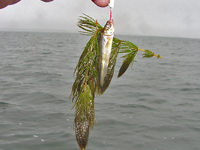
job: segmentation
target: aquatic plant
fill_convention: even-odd
[[[84,35],[91,36],[82,53],[79,60],[74,72],[75,80],[73,85],[71,94],[72,102],[74,102],[75,113],[74,126],[75,131],[76,139],[81,150],[84,150],[87,145],[89,136],[89,130],[93,128],[95,120],[95,116],[94,101],[96,95],[102,95],[108,87],[113,77],[115,65],[116,63],[118,54],[121,53],[126,54],[121,58],[123,58],[123,62],[119,70],[118,77],[121,77],[126,71],[131,64],[133,64],[135,56],[137,55],[138,51],[144,52],[143,57],[148,58],[155,56],[158,58],[163,58],[159,55],[155,55],[152,51],[148,50],[144,50],[140,48],[136,45],[129,41],[121,40],[114,37],[113,40],[112,49],[108,67],[107,73],[105,78],[103,87],[100,87],[98,71],[98,60],[99,52],[98,39],[100,32],[103,28],[98,22],[89,16],[84,14],[82,17],[81,15],[77,24],[83,31],[79,32]]]

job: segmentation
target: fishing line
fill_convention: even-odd
[[[112,13],[114,6],[114,0],[110,0],[109,6],[110,8],[110,20],[112,20]]]

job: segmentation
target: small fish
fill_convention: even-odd
[[[113,20],[108,20],[104,27],[101,31],[98,41],[99,47],[99,63],[98,67],[99,71],[99,81],[101,89],[102,90],[104,84],[104,80],[107,73],[110,57],[112,46],[114,34],[114,25]]]

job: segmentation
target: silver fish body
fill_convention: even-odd
[[[104,80],[107,73],[110,57],[112,46],[114,34],[114,25],[113,21],[109,20],[108,20],[101,32],[100,35],[98,42],[99,46],[99,63],[98,67],[99,71],[99,79],[100,87],[102,88],[104,84]]]

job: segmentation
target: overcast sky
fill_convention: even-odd
[[[200,38],[200,0],[115,0],[115,7],[113,11],[113,17],[115,24],[115,34],[122,34],[152,36],[164,36],[177,37]],[[22,0],[18,3],[0,10],[0,31],[14,31],[18,30],[22,31],[26,30],[31,31],[31,30],[38,31],[54,31],[73,32],[77,33],[79,29],[76,25],[78,16],[82,15],[84,13],[98,20],[103,26],[109,18],[109,8],[100,8],[95,5],[89,0],[55,0],[49,3],[45,3],[39,0]]]

